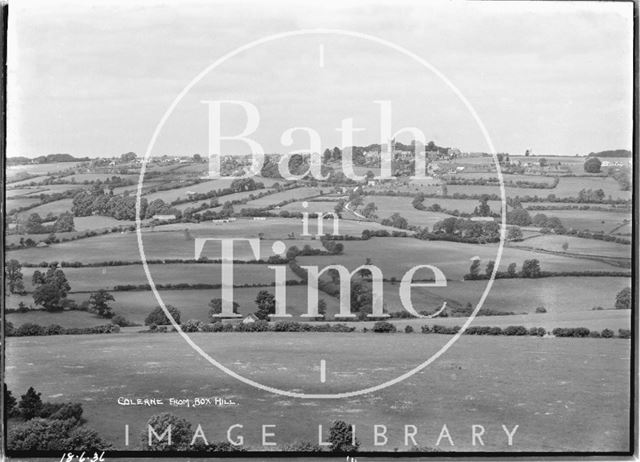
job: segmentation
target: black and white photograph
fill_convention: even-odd
[[[432,459],[637,457],[637,168],[637,2],[632,1],[200,0],[4,0],[2,11],[3,160],[2,457],[6,461],[102,462],[136,460],[427,460]]]

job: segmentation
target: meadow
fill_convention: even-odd
[[[377,196],[367,196],[363,198],[363,206],[361,206],[359,211],[361,212],[363,207],[372,201],[377,207],[376,213],[380,219],[388,218],[395,213],[399,213],[407,220],[409,224],[422,227],[426,226],[431,230],[434,224],[443,220],[449,217],[446,213],[432,212],[419,210],[414,208],[411,203],[413,198],[409,197]]]
[[[607,256],[623,258],[631,258],[631,249],[630,245],[620,244],[590,239],[586,239],[570,236],[550,234],[546,234],[530,238],[523,241],[508,243],[513,247],[530,247],[557,252],[564,252],[564,244],[568,245],[566,252],[574,254]]]
[[[403,441],[404,424],[414,424],[421,428],[416,438],[419,446],[434,447],[442,426],[446,424],[456,445],[452,448],[445,438],[439,449],[449,451],[610,451],[627,449],[629,438],[629,366],[630,344],[628,340],[576,339],[462,337],[439,359],[419,373],[401,383],[372,394],[338,400],[294,399],[259,391],[230,378],[203,360],[177,334],[121,334],[103,335],[9,338],[6,347],[6,383],[16,396],[34,385],[45,401],[81,401],[88,426],[124,450],[124,424],[130,425],[132,450],[138,447],[138,435],[151,415],[168,411],[186,418],[194,425],[201,423],[209,441],[222,441],[229,426],[241,422],[246,447],[261,450],[260,425],[275,424],[276,440],[280,445],[298,440],[317,441],[318,424],[325,429],[336,418],[354,424],[364,450],[408,450]],[[310,393],[335,393],[375,385],[401,374],[436,352],[450,336],[412,334],[240,333],[236,334],[194,334],[190,337],[212,356],[241,374],[271,386]],[[116,404],[119,397],[190,398],[216,396],[234,400],[238,407],[129,407]],[[373,446],[373,422],[388,426],[388,447]],[[471,446],[471,424],[486,425],[485,447]],[[520,426],[510,448],[499,425]],[[327,359],[327,382],[319,382],[319,360]]]

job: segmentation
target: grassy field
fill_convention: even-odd
[[[598,240],[551,234],[547,234],[527,239],[520,242],[512,242],[508,245],[515,247],[532,247],[557,252],[563,252],[563,244],[568,244],[567,252],[576,254],[587,255],[596,255],[629,258],[630,260],[632,250],[630,245],[619,244]]]
[[[108,234],[80,240],[52,245],[46,248],[29,248],[12,251],[8,254],[10,258],[15,258],[22,262],[62,261],[100,262],[113,260],[130,261],[140,261],[140,256],[136,233],[132,232],[124,234]],[[147,259],[194,259],[195,241],[185,239],[183,231],[169,231],[165,232],[153,231],[145,231],[143,235],[143,242],[145,253]],[[255,260],[255,258],[247,242],[236,244],[234,255],[235,259]],[[210,243],[205,246],[202,255],[212,259],[220,258],[220,244]],[[287,247],[294,245],[301,247],[307,244],[318,249],[321,245],[318,240],[286,240]],[[273,255],[271,248],[274,241],[267,238],[261,241],[261,256],[265,259]],[[215,237],[221,235],[214,232],[194,230],[192,233],[193,237]],[[225,237],[242,237],[231,234],[224,234]]]
[[[544,307],[550,315],[568,312],[577,312],[590,311],[594,307],[600,306],[606,309],[613,308],[616,295],[621,289],[632,286],[630,278],[616,277],[556,277],[531,280],[511,279],[500,279],[495,281],[483,307],[498,311],[520,313],[535,313],[536,307]],[[413,304],[418,310],[427,309],[433,311],[442,304],[439,300],[448,300],[457,302],[462,305],[470,303],[475,307],[487,285],[487,281],[452,281],[444,288],[413,288],[412,293]],[[388,296],[390,312],[394,306],[398,310],[402,309],[398,294],[398,285],[389,287],[385,285],[385,290],[389,289]],[[526,291],[527,297],[521,296]]]
[[[110,289],[117,285],[132,285],[147,284],[148,282],[142,265],[128,265],[124,266],[69,268],[64,268],[65,274],[73,291],[90,291],[102,288]],[[186,283],[199,283],[216,284],[221,282],[221,264],[155,264],[150,266],[150,271],[155,284]],[[265,265],[247,264],[248,265],[236,264],[233,270],[235,284],[269,284],[274,282],[274,272]],[[23,268],[25,287],[29,291],[33,289],[31,282],[32,275],[35,270],[43,270],[40,268]],[[287,274],[287,279],[298,280],[297,276],[288,269]]]
[[[297,188],[280,192],[257,199],[249,201],[242,207],[258,208],[267,207],[287,200],[296,199],[304,200],[303,199],[321,195],[323,191],[329,191],[331,187],[319,188],[302,187],[304,188]]]
[[[434,224],[450,216],[443,213],[423,211],[414,208],[411,204],[412,198],[408,197],[378,196],[367,196],[363,198],[364,205],[360,207],[360,211],[367,204],[371,202],[375,203],[378,209],[376,213],[380,219],[388,218],[395,213],[399,213],[402,217],[406,218],[410,225],[426,226],[431,230]]]
[[[7,179],[10,179],[24,173],[28,173],[30,175],[40,175],[51,174],[74,168],[82,164],[82,162],[60,162],[56,163],[34,164],[11,166],[6,167],[6,173]]]
[[[373,264],[381,268],[386,278],[395,277],[399,279],[409,269],[417,265],[430,264],[439,267],[448,278],[460,280],[468,272],[471,258],[477,256],[481,258],[482,271],[489,260],[495,260],[497,252],[497,245],[462,244],[443,241],[422,241],[410,238],[374,238],[368,241],[356,241],[346,242],[344,254],[330,257],[299,257],[300,264],[324,266],[331,264],[342,264],[351,270],[365,263],[366,258],[370,258]],[[509,247],[505,247],[499,270],[506,271],[509,264],[515,262],[520,269],[524,259],[539,259],[542,270],[549,271],[593,271],[597,270],[618,271],[617,267],[598,261],[541,253]]]
[[[224,440],[228,426],[241,422],[246,445],[260,450],[260,424],[275,424],[278,443],[317,439],[317,425],[328,426],[332,420],[342,419],[355,425],[364,450],[405,450],[402,434],[405,424],[419,425],[418,445],[434,447],[442,426],[446,424],[456,446],[452,448],[445,439],[440,450],[484,450],[603,451],[626,450],[629,438],[629,342],[624,340],[462,337],[446,354],[422,372],[397,385],[373,394],[339,400],[301,400],[265,393],[235,381],[205,362],[176,334],[115,334],[71,337],[10,338],[7,345],[7,386],[17,396],[34,385],[45,401],[82,401],[87,424],[120,448],[124,448],[124,424],[130,425],[133,449],[137,444],[137,435],[152,414],[169,411],[201,424],[210,442]],[[193,340],[225,365],[253,379],[275,387],[312,393],[334,393],[375,385],[399,375],[419,363],[442,346],[449,336],[413,334],[194,334]],[[235,400],[239,407],[225,408],[126,407],[116,404],[119,396],[169,398],[217,396]],[[373,447],[373,423],[383,423],[388,426],[389,446]],[[471,424],[486,425],[485,448],[471,446]],[[508,447],[500,425],[519,426],[512,447]],[[327,383],[319,382],[319,360],[327,358]]]
[[[600,211],[578,210],[544,210],[542,211],[530,211],[530,215],[534,216],[538,213],[543,213],[548,216],[553,216],[558,217],[566,229],[573,228],[579,230],[589,230],[594,232],[601,231],[607,233],[625,223],[630,222],[632,218],[631,214],[627,213],[614,211],[610,212]]]
[[[50,202],[33,208],[23,213],[23,214],[27,214],[38,213],[41,217],[45,217],[47,214],[51,213],[56,216],[62,213],[66,212],[70,212],[72,207],[72,199],[63,199],[56,201]]]
[[[25,198],[23,197],[21,198],[17,198],[13,199],[9,198],[6,201],[6,211],[11,211],[11,210],[29,206],[37,204],[40,202],[40,199],[36,197],[30,197]]]

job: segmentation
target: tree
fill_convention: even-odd
[[[631,289],[632,288],[628,287],[623,289],[616,295],[615,308],[618,309],[631,309]]]
[[[137,157],[136,153],[132,152],[128,152],[123,154],[120,156],[120,161],[124,163],[126,163],[134,161],[138,158]]]
[[[325,164],[331,161],[332,154],[331,150],[329,150],[328,148],[324,150],[323,155],[323,161]]]
[[[484,194],[480,200],[480,204],[476,207],[474,211],[474,215],[479,216],[486,217],[491,216],[491,212],[490,207],[488,203],[488,197]]]
[[[23,294],[25,290],[24,288],[23,275],[21,271],[22,267],[18,260],[12,259],[8,261],[5,268],[7,288],[10,293],[15,294]]]
[[[511,278],[517,276],[517,267],[516,263],[510,263],[508,267],[507,272]]]
[[[201,155],[197,153],[192,156],[194,162],[195,162],[199,163],[203,161],[203,159]]]
[[[60,214],[53,226],[53,232],[69,232],[74,231],[74,219],[73,215],[69,212],[65,212]]]
[[[479,275],[480,269],[480,260],[476,258],[472,262],[470,266],[468,277],[468,279],[477,279]]]
[[[363,208],[362,213],[366,218],[372,219],[376,219],[377,217],[376,213],[375,213],[378,209],[374,202],[370,202]]]
[[[508,228],[507,240],[512,241],[519,241],[523,240],[523,234],[519,226],[513,226]]]
[[[340,161],[342,158],[342,152],[340,148],[336,147],[334,147],[332,153],[332,157],[334,161]]]
[[[349,200],[349,201],[355,211],[358,207],[360,207],[364,203],[362,198],[359,193],[356,193],[352,194]]]
[[[159,414],[153,415],[147,422],[143,430],[140,435],[140,441],[144,450],[162,451],[179,450],[185,450],[189,448],[193,435],[191,423],[183,418],[166,412]],[[161,441],[155,435],[164,436]],[[168,434],[164,435],[165,431]]]
[[[485,273],[487,277],[491,277],[491,275],[494,269],[495,263],[495,261],[491,260],[487,263],[485,270]]]
[[[563,241],[562,247],[563,251],[567,251],[569,247],[569,244],[566,240],[564,243]]]
[[[324,298],[320,298],[318,301],[318,312],[320,316],[324,317],[326,314],[327,304]]]
[[[548,162],[546,158],[543,157],[539,159],[539,165],[540,167],[544,167],[548,166]]]
[[[222,311],[222,298],[215,298],[210,301],[209,306],[210,307],[209,316],[212,321],[216,321],[221,318],[213,315],[219,315]],[[233,309],[232,310],[234,314],[238,314],[239,304],[235,302],[232,302]]]
[[[113,295],[103,289],[100,289],[96,292],[92,293],[89,299],[89,305],[92,311],[95,311],[100,317],[109,318],[113,317],[112,307],[107,303],[110,301],[115,301]]]
[[[408,221],[398,213],[394,213],[391,217],[382,220],[381,224],[394,227],[401,229],[408,229]]]
[[[71,289],[63,270],[54,266],[50,266],[45,274],[35,270],[32,279],[33,283],[36,287],[33,293],[33,297],[35,305],[40,305],[50,312],[63,310],[67,294]]]
[[[522,270],[522,277],[534,278],[539,277],[541,272],[539,260],[535,259],[532,259],[523,261]]]
[[[330,450],[334,452],[356,452],[360,445],[358,439],[353,437],[353,427],[345,422],[338,420],[331,423],[329,431],[329,436],[328,441],[330,444]]]
[[[23,231],[28,234],[37,234],[43,232],[42,219],[38,213],[31,213],[28,217],[23,226]]]
[[[510,211],[507,212],[506,219],[507,223],[512,225],[523,226],[527,226],[531,224],[532,220],[528,211],[520,206],[519,207],[515,207]]]
[[[10,391],[8,389],[6,383],[2,385],[4,385],[4,402],[5,412],[8,417],[12,416],[14,410],[16,405],[17,401]]]
[[[19,410],[22,417],[26,420],[28,420],[38,416],[42,408],[43,404],[41,398],[41,393],[37,393],[32,386],[30,387],[25,394],[21,396],[21,399],[18,405]]]
[[[584,168],[585,172],[592,173],[600,173],[601,165],[601,161],[596,157],[590,157],[590,158],[586,160],[584,164]]]
[[[258,293],[255,302],[258,308],[256,312],[254,313],[257,318],[261,320],[268,320],[270,314],[274,314],[276,305],[275,296],[267,290],[263,290]]]
[[[145,325],[149,326],[153,324],[158,325],[167,325],[171,324],[162,307],[156,306],[150,313],[145,320]],[[177,324],[181,323],[180,322],[180,311],[175,307],[171,305],[166,305],[167,309]]]
[[[334,211],[340,218],[343,211],[344,211],[345,205],[345,201],[342,199],[337,202],[335,208],[334,206]]]

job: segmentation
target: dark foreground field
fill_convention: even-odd
[[[131,437],[130,449],[138,448],[138,436],[149,416],[166,410],[185,417],[195,426],[200,422],[210,442],[224,440],[228,426],[241,423],[245,444],[255,450],[272,449],[261,447],[261,425],[276,424],[274,440],[281,445],[298,440],[317,441],[318,424],[326,430],[331,421],[339,418],[353,424],[365,450],[410,450],[404,443],[404,425],[417,425],[417,444],[434,448],[443,425],[447,425],[455,446],[443,438],[439,450],[542,451],[627,451],[629,438],[629,340],[614,339],[504,338],[462,337],[447,353],[420,373],[399,384],[375,393],[347,399],[309,400],[288,398],[260,391],[223,374],[195,353],[177,334],[116,334],[102,335],[9,338],[6,347],[6,379],[9,389],[20,396],[31,385],[41,392],[44,401],[82,401],[88,424],[117,447],[125,449],[125,424],[129,425]],[[206,352],[238,372],[270,386],[309,393],[331,393],[354,390],[382,382],[401,374],[428,357],[452,337],[415,334],[258,333],[199,334],[191,336]],[[189,398],[214,396],[237,401],[237,407],[138,407],[118,405],[118,397],[147,398]],[[388,445],[373,447],[373,424],[387,425]],[[471,445],[471,425],[484,425],[484,447]],[[501,425],[510,428],[519,425],[511,448]],[[320,383],[319,363],[323,358],[327,365],[326,383]]]

